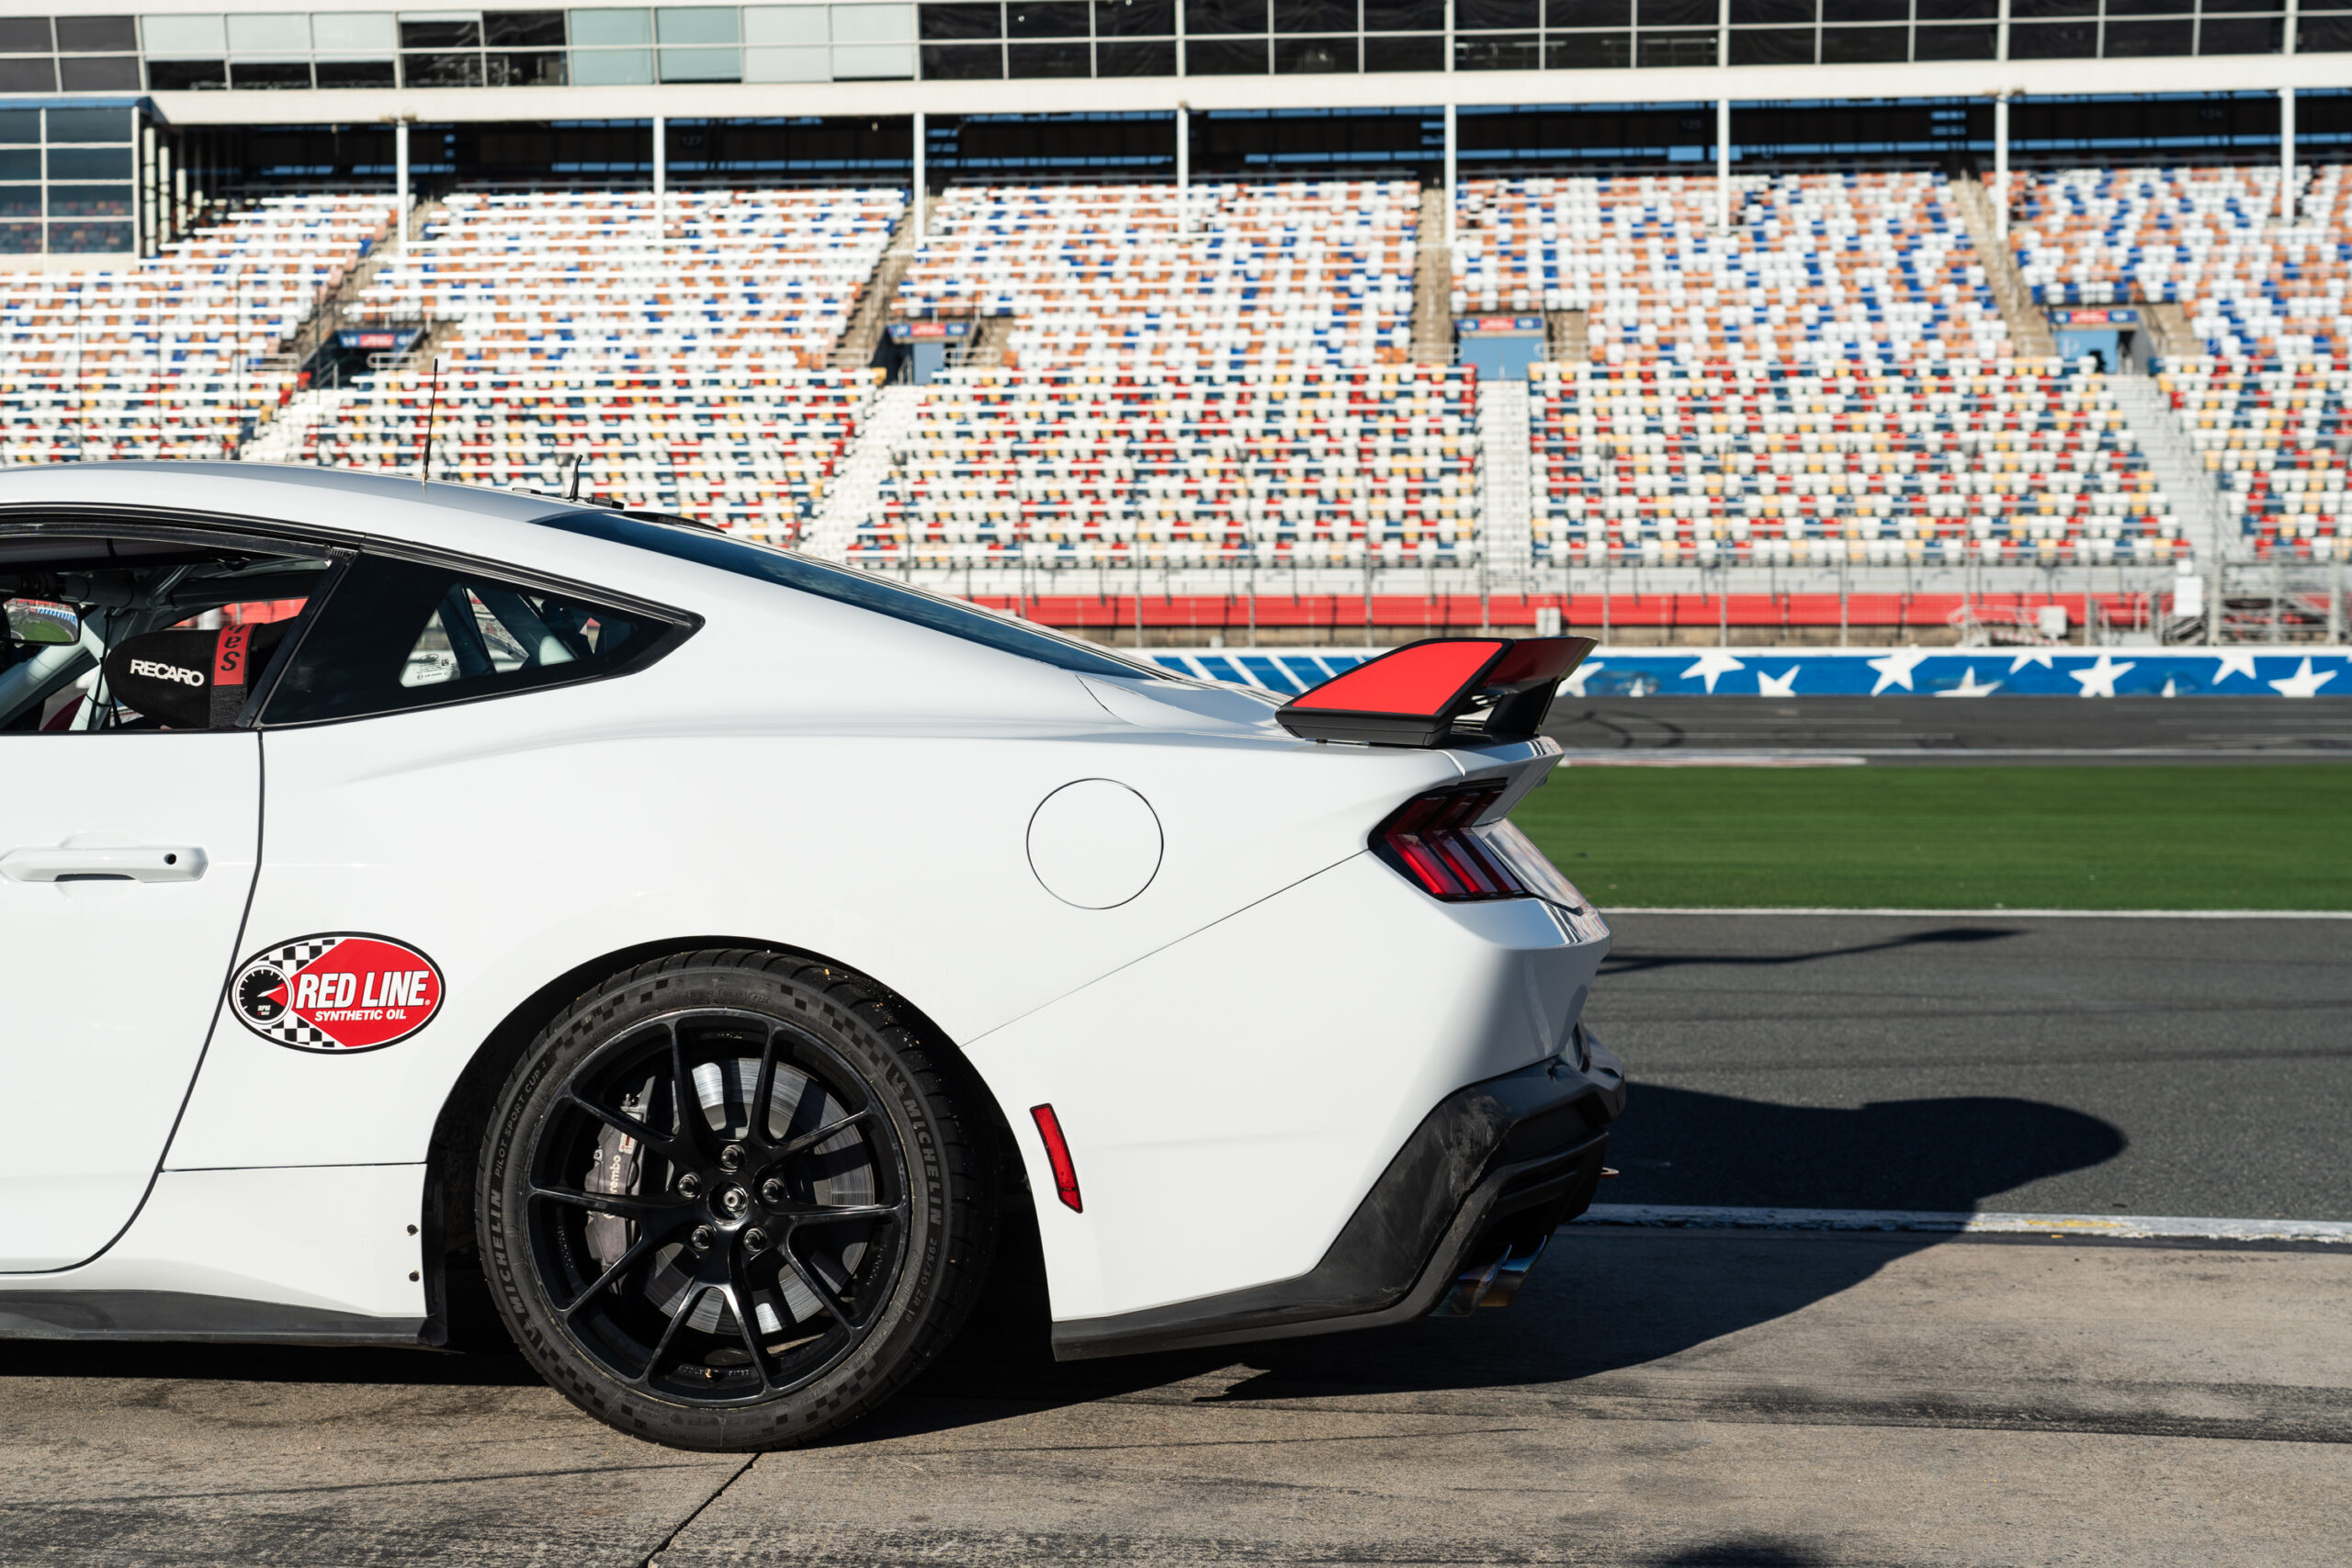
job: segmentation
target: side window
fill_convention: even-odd
[[[382,714],[530,690],[615,673],[658,649],[673,623],[558,592],[512,584],[474,571],[363,554],[334,588],[268,699],[263,723],[283,725]]]
[[[295,554],[260,540],[161,533],[131,536],[37,535],[11,540],[0,563],[0,597],[6,598],[6,638],[0,646],[0,733],[55,734],[125,730],[225,728],[237,724],[285,638],[334,563],[329,556]]]

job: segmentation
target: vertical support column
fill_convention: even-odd
[[[1445,246],[1450,253],[1455,238],[1455,212],[1458,148],[1457,106],[1450,102],[1443,108],[1443,149],[1442,234]]]
[[[1180,101],[1174,112],[1173,131],[1176,188],[1179,197],[1181,224],[1183,203],[1189,193],[1190,162],[1189,105]]]
[[[404,249],[411,197],[410,122],[404,118],[395,121],[395,164],[397,208],[393,240],[395,251]]]
[[[657,247],[667,248],[666,154],[666,115],[657,114],[650,118],[650,162],[654,230]]]
[[[2278,219],[2282,225],[2292,224],[2296,216],[2295,181],[2296,172],[2295,146],[2296,141],[2296,93],[2293,87],[2284,87],[2279,93],[2280,131],[2280,186]]]
[[[911,221],[912,247],[919,248],[927,225],[927,114],[917,110],[911,117],[912,151],[911,155]]]
[[[1996,188],[1994,201],[1996,237],[2006,245],[2008,236],[2010,201],[2007,193],[2009,139],[2009,94],[2005,91],[1995,96],[1995,168]]]
[[[160,177],[158,157],[158,140],[153,127],[141,117],[137,130],[138,159],[137,164],[138,186],[135,204],[136,223],[135,250],[140,256],[153,255],[158,247],[161,214]]]
[[[1729,228],[1730,195],[1729,191],[1731,106],[1729,98],[1720,98],[1716,105],[1716,136],[1715,228],[1720,231]]]

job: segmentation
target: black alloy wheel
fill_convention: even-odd
[[[994,1238],[989,1122],[960,1110],[986,1091],[900,1021],[883,991],[842,972],[778,954],[733,952],[683,955],[641,966],[583,997],[546,1030],[514,1069],[492,1121],[482,1162],[481,1229],[495,1296],[517,1342],[556,1386],[601,1420],[654,1440],[699,1449],[765,1448],[808,1440],[866,1413],[925,1364],[958,1326],[985,1273]]]

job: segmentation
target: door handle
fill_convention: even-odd
[[[190,882],[201,878],[209,862],[202,849],[191,846],[105,846],[20,847],[0,856],[0,874],[17,882],[50,884],[94,880],[168,883]]]

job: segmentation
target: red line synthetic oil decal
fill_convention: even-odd
[[[327,1053],[364,1052],[394,1043],[422,1030],[437,1011],[445,994],[441,975],[430,958],[403,943],[367,933],[316,934],[277,945],[246,960],[237,970],[230,999],[237,1017],[256,1035],[289,1048]]]

